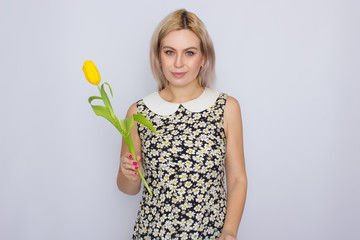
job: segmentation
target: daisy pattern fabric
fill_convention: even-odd
[[[139,124],[137,126],[142,145],[142,152],[144,171],[144,176],[154,194],[152,198],[147,191],[143,191],[137,218],[134,228],[133,239],[218,239],[225,221],[226,209],[226,195],[224,173],[225,168],[224,164],[226,149],[225,131],[223,125],[224,109],[228,95],[206,88],[200,97],[194,100],[181,104],[167,102],[161,98],[157,92],[150,95],[137,102],[137,110],[150,120],[157,131],[157,135],[153,134],[149,129]]]

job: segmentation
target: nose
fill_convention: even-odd
[[[174,66],[178,68],[182,67],[183,65],[183,56],[181,54],[177,54],[175,58],[175,61]]]

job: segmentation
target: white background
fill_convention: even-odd
[[[187,0],[180,1],[156,0],[119,1],[29,0],[0,0],[0,77],[1,81],[0,170],[0,239],[8,240],[71,240],[130,239],[140,197],[123,195],[116,187],[121,138],[119,133],[105,120],[95,115],[87,101],[88,96],[99,94],[96,87],[87,83],[82,71],[83,61],[93,59],[104,81],[110,82],[114,91],[113,106],[117,115],[123,118],[130,104],[156,89],[156,84],[152,77],[148,61],[149,43],[153,31],[162,18],[174,10],[184,8],[197,14],[205,23],[214,42],[217,55],[217,83],[215,88],[237,98],[242,108],[246,165],[248,176],[248,196],[238,238],[246,240],[359,239],[360,202],[359,173],[360,166],[359,129],[360,116],[359,107],[360,1],[330,0],[301,0],[296,1],[276,0],[231,1]]]

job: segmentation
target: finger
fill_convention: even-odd
[[[125,171],[129,171],[138,172],[136,171],[140,168],[139,167],[136,162],[132,162],[134,163],[123,163],[122,165],[122,169],[127,170]]]
[[[124,174],[128,179],[135,182],[136,181],[138,181],[139,177],[137,172],[134,172],[130,170],[131,171],[127,171],[127,174]]]
[[[139,168],[138,166],[130,165],[128,165],[126,169],[133,172],[137,172]]]
[[[132,169],[128,170],[127,171],[128,176],[133,177],[138,175],[137,169],[136,171],[134,170],[130,170]]]
[[[140,162],[137,162],[140,161],[141,160],[141,156],[137,156],[137,161],[135,161],[133,157],[130,153],[127,153],[121,157],[121,161],[120,164],[122,173],[129,179],[134,181],[138,180],[139,176],[138,175],[138,170],[140,166]]]
[[[126,178],[132,181],[136,181],[140,178],[139,177],[137,172],[134,172],[130,170],[124,170],[124,172],[123,173]]]
[[[139,167],[139,163],[135,161],[131,160],[132,161],[129,161],[125,163],[124,164],[125,168],[129,169],[133,169],[137,170]]]
[[[122,173],[123,171],[124,175],[133,175],[133,174],[137,175],[137,172],[139,168],[138,163],[134,161],[128,161],[126,164],[125,160],[121,165]]]
[[[137,162],[133,160],[131,155],[123,155],[125,156],[121,157],[121,163],[126,164],[134,164],[135,166],[134,162]]]

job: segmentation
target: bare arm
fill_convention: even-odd
[[[120,190],[125,193],[131,195],[135,195],[140,191],[141,183],[141,178],[137,175],[137,171],[136,167],[140,167],[142,171],[141,158],[140,160],[141,154],[141,141],[139,137],[136,125],[135,121],[132,129],[131,134],[135,150],[139,163],[140,164],[134,165],[134,159],[131,158],[129,151],[124,139],[122,139],[122,144],[120,160],[120,164],[117,179],[117,185]],[[132,115],[137,113],[136,103],[132,104],[127,112],[126,119]]]
[[[224,114],[224,126],[227,139],[227,149],[225,163],[227,187],[227,212],[223,229],[220,239],[236,239],[238,229],[243,212],[245,203],[247,187],[247,179],[245,167],[243,144],[243,135],[241,113],[239,104],[235,98],[228,97]]]

